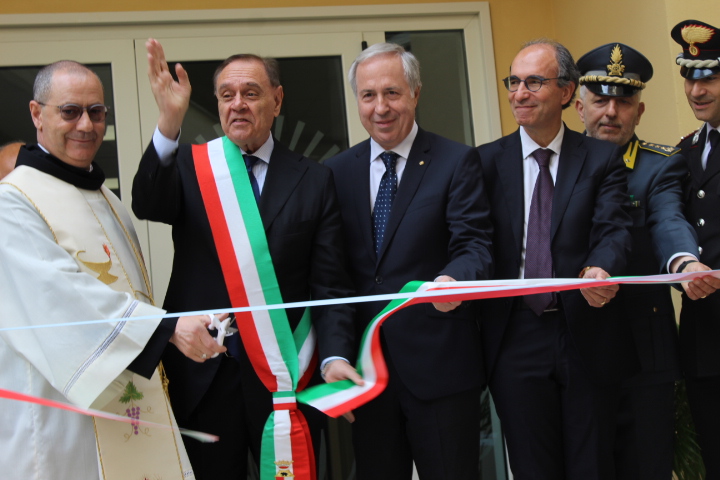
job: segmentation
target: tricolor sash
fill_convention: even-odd
[[[237,314],[237,326],[246,351],[255,371],[265,386],[273,395],[274,411],[267,420],[262,438],[260,476],[262,480],[290,477],[305,480],[316,480],[314,453],[307,424],[302,414],[297,408],[295,393],[305,385],[311,374],[315,348],[315,335],[307,308],[301,321],[293,334],[285,310],[262,310]],[[193,145],[194,165],[232,307],[236,308],[283,303],[257,203],[252,190],[240,148],[225,137],[200,145]]]

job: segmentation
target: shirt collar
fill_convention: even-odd
[[[406,138],[391,150],[401,157],[406,159],[409,158],[409,154],[418,132],[418,126],[415,121],[410,132]],[[370,160],[371,162],[378,158],[380,154],[386,151],[371,137],[370,142],[371,149],[370,154]]]
[[[541,147],[532,139],[522,126],[519,127],[523,154],[523,159],[528,158],[536,150],[540,148],[546,148],[552,150],[555,154],[559,155],[564,135],[565,126],[563,122],[556,136],[547,147]]]
[[[265,162],[269,164],[272,153],[274,146],[274,140],[272,135],[269,135],[265,143],[253,153],[251,155],[256,157]],[[240,149],[243,155],[248,155],[241,147]]]

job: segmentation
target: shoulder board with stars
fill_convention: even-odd
[[[641,141],[639,144],[639,148],[645,150],[651,151],[660,154],[664,156],[670,156],[680,151],[680,148],[670,146],[652,143]]]

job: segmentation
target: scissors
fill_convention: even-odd
[[[234,326],[236,320],[234,315],[230,314],[224,321],[220,321],[218,315],[208,315],[211,321],[210,325],[208,327],[209,330],[217,330],[218,332],[216,337],[216,341],[219,346],[223,345],[225,337],[231,336],[238,331],[238,328]],[[217,357],[220,354],[216,353],[211,358]]]

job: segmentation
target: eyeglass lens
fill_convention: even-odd
[[[66,121],[73,121],[82,116],[84,110],[86,110],[91,121],[97,123],[104,121],[106,117],[107,107],[101,104],[97,104],[86,107],[82,107],[74,104],[66,104],[58,107],[60,111],[61,118]]]
[[[517,91],[521,83],[525,83],[526,88],[530,91],[535,91],[539,90],[542,86],[544,81],[549,80],[542,77],[536,76],[530,76],[523,80],[514,76],[504,78],[504,82],[507,89],[512,92]]]

